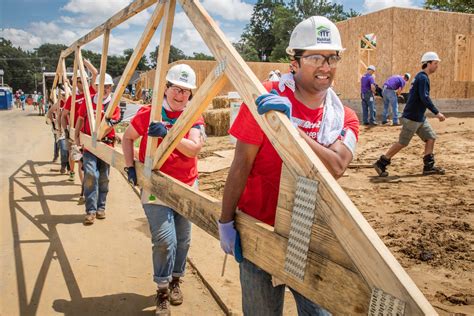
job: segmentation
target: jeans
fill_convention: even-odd
[[[173,277],[182,277],[185,273],[186,260],[191,240],[191,222],[184,217],[167,206],[156,204],[142,204],[147,217],[151,234],[152,245],[153,278],[159,287],[167,286]]]
[[[389,88],[384,88],[382,94],[383,95],[384,107],[382,117],[382,122],[387,124],[388,120],[389,108],[390,107],[392,111],[392,116],[393,124],[398,124],[398,99],[395,90],[387,89]]]
[[[364,124],[375,123],[376,119],[375,99],[373,94],[371,90],[367,92],[361,94],[362,104],[362,110],[363,122]]]
[[[84,192],[86,213],[94,213],[100,210],[105,210],[106,198],[108,193],[109,173],[110,166],[106,163],[91,153],[86,151],[83,153],[84,185]]]
[[[66,168],[68,166],[69,162],[69,157],[68,144],[66,139],[62,139],[58,141],[59,148],[60,150],[61,166]]]
[[[272,276],[249,261],[245,259],[240,264],[240,280],[242,292],[242,304],[244,315],[252,316],[254,315],[265,316],[282,315],[284,302],[285,289],[285,285],[279,285],[273,288],[272,281]],[[297,307],[298,315],[304,315],[327,316],[331,315],[330,313],[315,303],[312,302],[294,290],[289,288],[295,299]]]
[[[54,139],[53,156],[53,160],[56,160],[59,156],[59,152],[60,150],[58,142],[58,138],[56,134],[53,134]]]

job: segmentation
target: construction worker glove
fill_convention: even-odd
[[[121,120],[115,120],[110,118],[106,118],[106,121],[107,125],[111,127],[121,122],[119,121]]]
[[[270,93],[264,94],[258,97],[256,100],[257,109],[259,114],[262,115],[272,110],[282,112],[290,119],[291,117],[291,103],[289,99],[285,97],[280,96],[276,90],[272,89]]]
[[[167,129],[162,122],[151,122],[148,131],[148,136],[164,138],[167,134]]]
[[[219,234],[220,244],[222,249],[226,254],[230,254],[234,256],[237,262],[242,262],[243,258],[242,253],[242,249],[241,245],[240,236],[238,232],[235,228],[234,221],[231,221],[227,223],[222,223],[218,220]]]
[[[125,169],[127,173],[127,178],[129,183],[135,186],[137,185],[137,177],[136,170],[134,166],[133,166],[125,168]]]

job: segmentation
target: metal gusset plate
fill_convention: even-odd
[[[371,300],[370,300],[368,316],[403,316],[405,308],[405,302],[389,294],[378,288],[374,288],[372,291]]]

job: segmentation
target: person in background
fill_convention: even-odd
[[[384,177],[388,176],[387,167],[391,164],[391,160],[398,152],[409,144],[413,136],[416,134],[425,142],[423,161],[424,165],[423,170],[423,175],[444,174],[445,170],[443,168],[435,166],[434,153],[434,144],[437,137],[435,132],[429,123],[425,115],[426,110],[429,109],[436,117],[441,122],[447,118],[439,111],[433,103],[430,97],[430,82],[429,77],[436,71],[441,60],[435,52],[426,52],[421,59],[421,66],[422,70],[416,75],[412,83],[407,102],[402,115],[402,128],[399,136],[399,140],[390,147],[387,152],[376,161],[373,166],[380,177]]]
[[[367,71],[361,78],[361,91],[362,109],[363,125],[377,125],[376,118],[375,97],[376,91],[376,87],[375,83],[374,74],[376,70],[375,66],[371,65],[367,67]]]
[[[388,78],[385,82],[383,86],[383,90],[382,95],[383,97],[384,107],[382,115],[382,124],[388,124],[388,116],[391,108],[392,114],[392,125],[396,126],[399,125],[398,104],[398,97],[401,93],[404,88],[406,83],[410,80],[411,75],[409,73],[405,73],[403,76],[397,75],[392,76]]]

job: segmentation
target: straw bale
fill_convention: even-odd
[[[206,134],[210,136],[223,136],[228,135],[228,131],[230,124],[230,108],[225,108],[223,109],[217,109],[209,110],[203,113],[204,118],[206,126]]]
[[[225,96],[216,96],[212,101],[213,109],[217,109],[228,108],[230,107],[230,104],[228,98]]]

